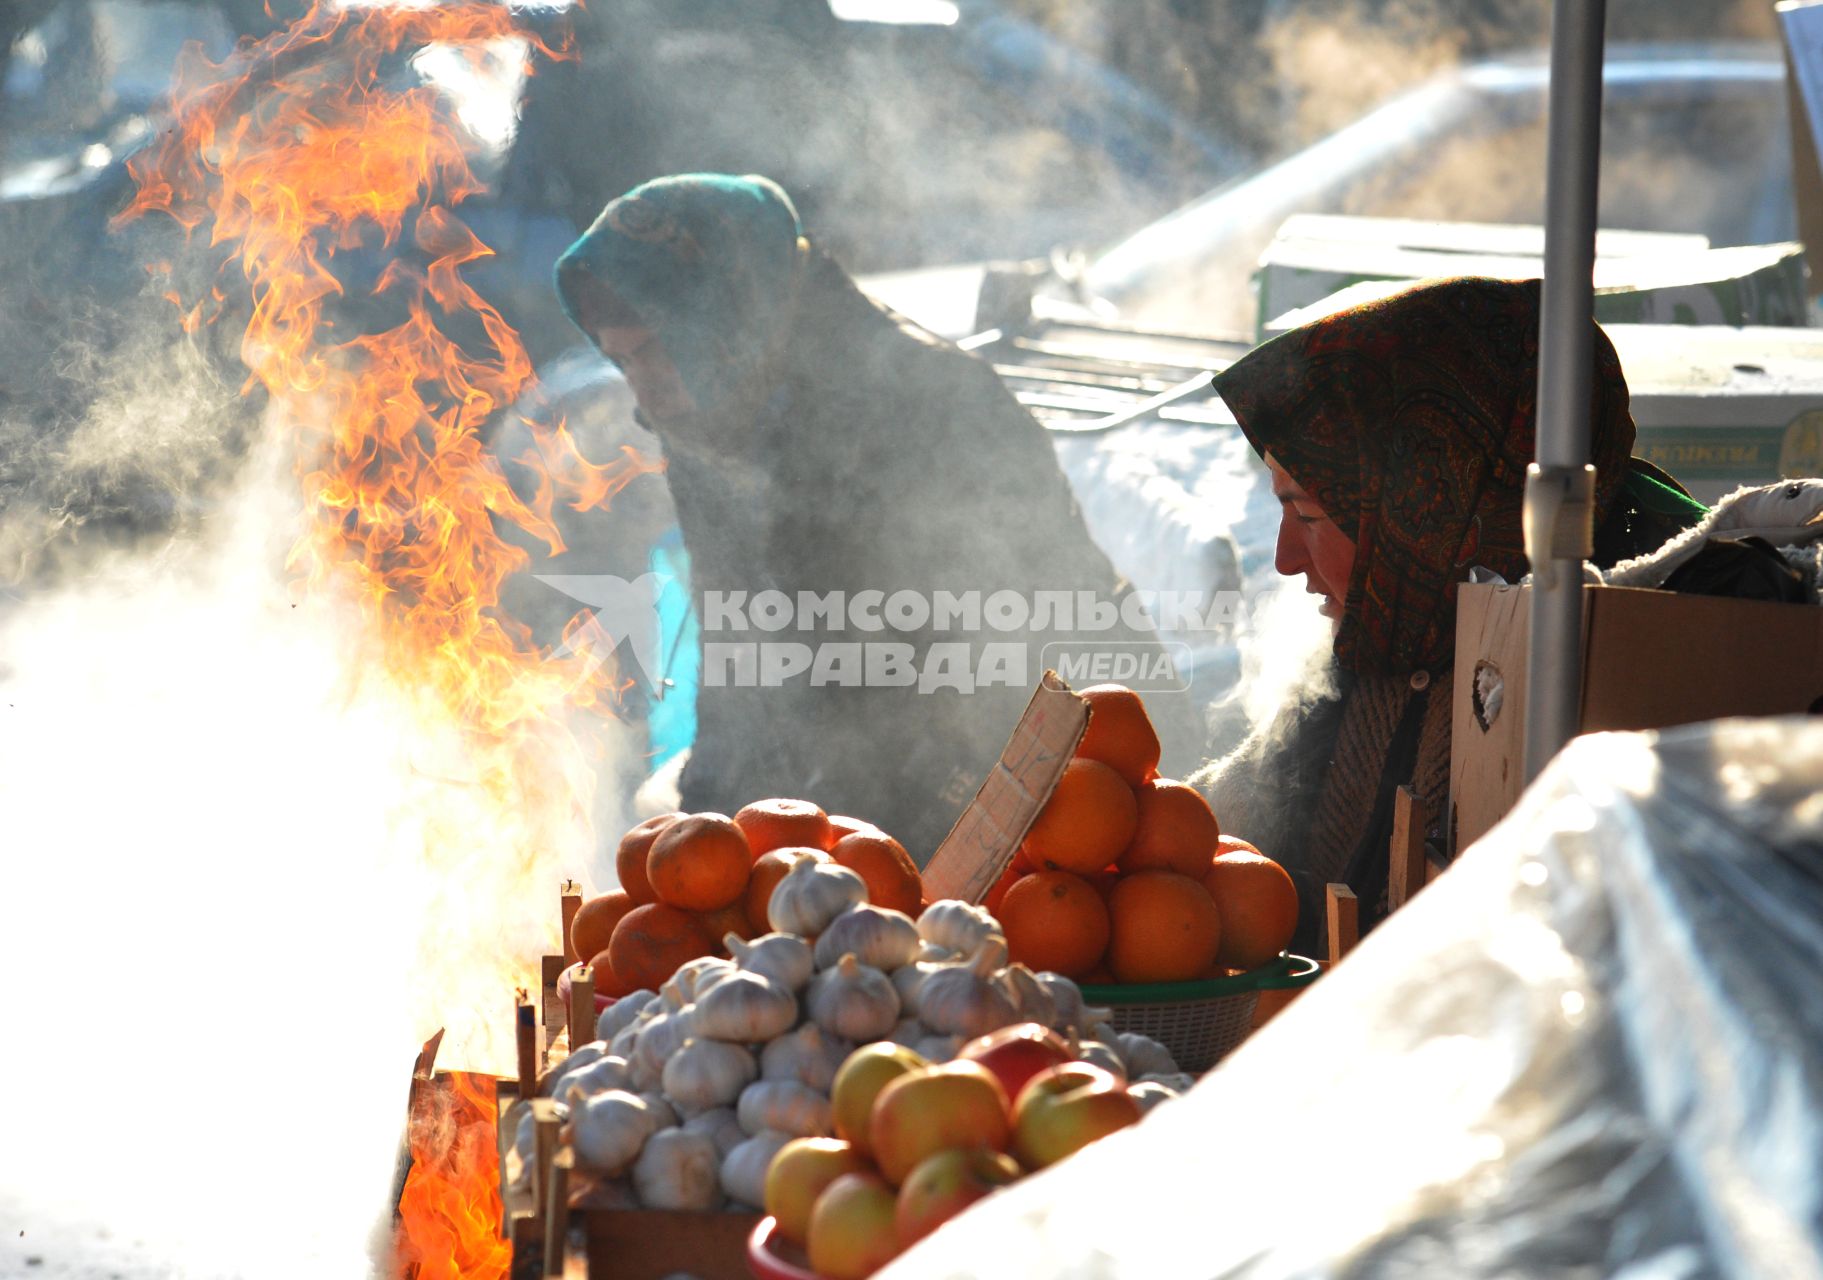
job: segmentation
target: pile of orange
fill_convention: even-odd
[[[1002,925],[1012,960],[1090,983],[1182,982],[1269,963],[1290,941],[1299,915],[1296,888],[1285,870],[1245,841],[1224,836],[1208,803],[1192,786],[1158,776],[1160,743],[1139,696],[1121,685],[1100,685],[1081,691],[1091,713],[1082,740],[1010,865],[984,901]]]
[[[803,854],[833,861],[854,870],[866,882],[869,902],[917,916],[922,906],[922,884],[915,864],[899,842],[878,828],[856,819],[829,815],[809,801],[780,798],[750,803],[731,817],[718,813],[666,814],[643,821],[622,836],[615,859],[621,888],[584,901],[572,921],[569,939],[571,950],[593,967],[597,992],[611,996],[660,987],[683,963],[702,956],[726,955],[723,939],[731,932],[746,939],[771,931],[766,908],[778,880]]]

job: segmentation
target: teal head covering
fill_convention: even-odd
[[[556,283],[566,315],[592,337],[599,327],[640,327],[656,335],[699,407],[716,407],[758,376],[777,347],[790,316],[800,254],[800,223],[789,197],[775,182],[755,175],[690,174],[653,179],[612,201],[589,229],[557,260]]]

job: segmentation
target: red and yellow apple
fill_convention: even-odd
[[[800,1246],[807,1242],[811,1215],[816,1201],[829,1184],[844,1174],[871,1171],[870,1161],[846,1142],[835,1139],[807,1137],[794,1139],[779,1150],[768,1167],[764,1187],[764,1208],[777,1222],[780,1233]]]
[[[888,1042],[878,1042],[856,1049],[839,1067],[831,1085],[832,1116],[836,1135],[864,1154],[870,1154],[870,1119],[877,1096],[889,1083],[911,1072],[929,1065],[926,1059],[909,1048]]]
[[[1127,1093],[1122,1082],[1109,1071],[1089,1063],[1071,1062],[1035,1076],[1024,1088],[1015,1102],[1012,1151],[1024,1167],[1035,1170],[1054,1164],[1099,1139],[1139,1121],[1141,1114],[1138,1102]]]
[[[900,1248],[905,1250],[965,1208],[1022,1177],[1022,1170],[1010,1156],[998,1151],[977,1147],[942,1150],[921,1161],[907,1176],[899,1191],[896,1213],[897,1238]]]
[[[978,1147],[1004,1149],[1009,1135],[1009,1106],[1005,1092],[989,1070],[971,1061],[955,1061],[914,1071],[889,1082],[875,1100],[869,1128],[871,1153],[888,1181],[897,1187],[924,1158],[944,1149]]]
[[[999,1029],[965,1043],[957,1052],[956,1058],[977,1062],[996,1076],[1009,1098],[1016,1098],[1029,1080],[1041,1072],[1072,1060],[1073,1055],[1063,1038],[1054,1031],[1036,1022],[1026,1022]]]
[[[895,1224],[896,1196],[892,1187],[871,1171],[844,1174],[831,1182],[817,1199],[809,1221],[807,1250],[812,1269],[827,1280],[863,1280],[899,1254]]]

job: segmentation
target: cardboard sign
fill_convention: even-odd
[[[978,904],[1009,864],[1025,834],[1057,784],[1087,725],[1089,707],[1052,671],[1046,672],[993,769],[921,874],[930,901],[955,898]]]

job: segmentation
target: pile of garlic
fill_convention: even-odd
[[[595,1042],[578,1046],[540,1087],[556,1099],[576,1162],[599,1180],[598,1203],[660,1209],[756,1211],[772,1156],[793,1137],[832,1134],[830,1090],[837,1069],[856,1047],[884,1039],[906,1045],[933,1062],[949,1060],[966,1040],[1014,1023],[1033,1021],[1055,1029],[1078,1046],[1078,1055],[1134,1082],[1133,1090],[1147,1108],[1190,1087],[1163,1045],[1144,1036],[1116,1033],[1069,979],[1008,964],[1005,938],[991,914],[961,901],[940,901],[918,919],[867,904],[862,878],[844,867],[805,858],[780,881],[768,904],[768,919],[776,931],[747,942],[732,934],[724,939],[732,959],[704,958],[685,963],[658,992],[640,991],[617,1000],[597,1021]],[[530,1177],[532,1129],[527,1115],[515,1137],[519,1178]]]

